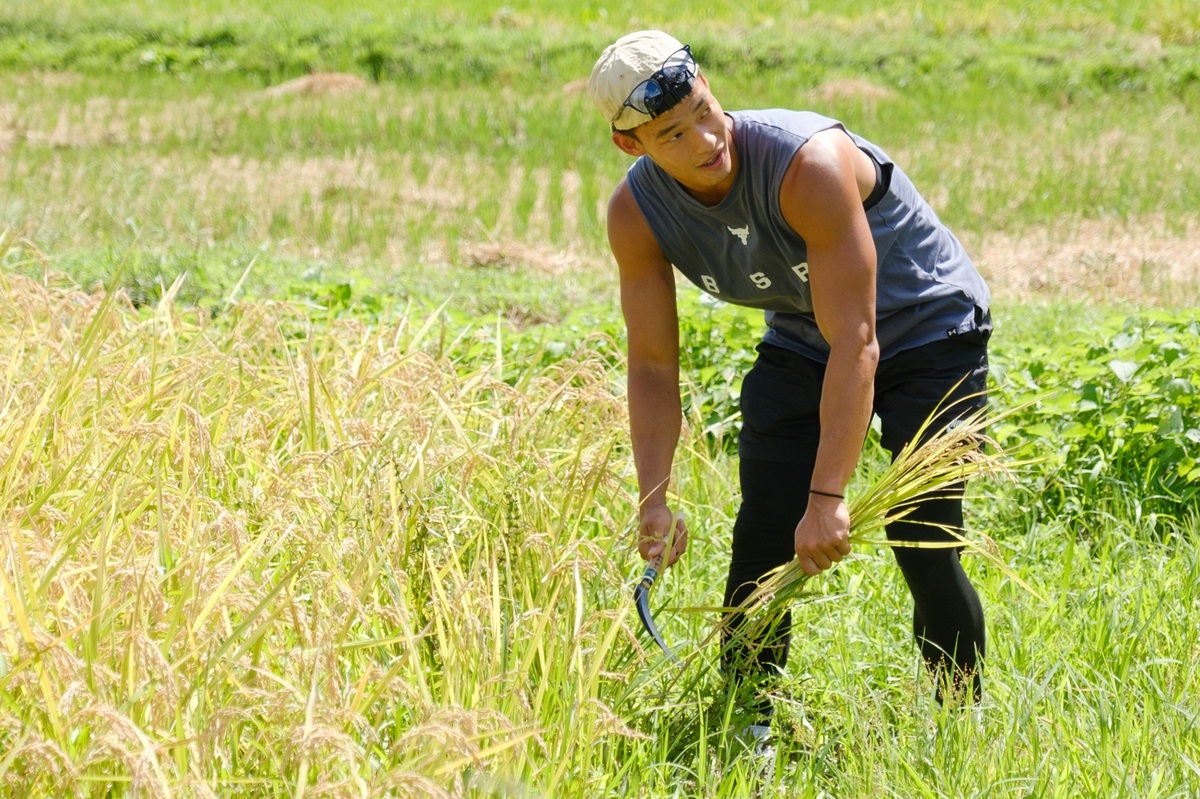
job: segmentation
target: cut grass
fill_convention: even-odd
[[[850,520],[850,543],[855,546],[891,546],[962,547],[1007,570],[993,550],[996,545],[989,539],[976,537],[970,530],[934,527],[930,532],[931,541],[914,544],[890,543],[882,537],[886,527],[905,518],[932,495],[964,498],[967,480],[1004,474],[1011,477],[1011,470],[1028,464],[1008,463],[986,434],[987,427],[1019,412],[1022,408],[1009,408],[998,414],[984,410],[969,413],[948,428],[926,438],[930,421],[925,422],[910,442],[870,485],[854,493],[847,503]],[[767,573],[740,607],[740,613],[725,618],[718,628],[727,637],[733,630],[728,623],[738,619],[737,637],[749,642],[763,641],[769,634],[770,627],[802,594],[812,577],[803,570],[799,560],[793,560]],[[1012,580],[1029,589],[1015,573],[1008,571]],[[953,408],[939,408],[936,414],[953,413]]]

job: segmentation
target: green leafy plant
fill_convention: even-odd
[[[737,432],[740,428],[740,388],[742,379],[756,360],[755,347],[762,335],[764,323],[761,311],[734,307],[695,292],[690,291],[680,296],[680,362],[685,414],[718,446],[731,452],[736,449]]]
[[[1194,506],[1200,494],[1200,345],[1200,322],[1164,312],[1152,312],[1130,317],[1110,316],[1095,329],[1048,338],[1006,350],[1001,359],[1008,364],[998,393],[1003,404],[1025,404],[1024,409],[997,424],[995,434],[1000,444],[1019,456],[1035,456],[1046,459],[1022,481],[1027,492],[1026,505],[1045,515],[1084,515],[1111,511],[1114,503],[1136,507],[1141,512],[1179,516]]]

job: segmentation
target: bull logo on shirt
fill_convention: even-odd
[[[745,226],[737,228],[727,226],[730,233],[739,239],[744,246],[748,245],[748,239],[750,230],[749,226]]]

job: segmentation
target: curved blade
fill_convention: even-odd
[[[640,619],[644,628],[667,656],[677,664],[681,663],[663,639],[655,624],[649,608],[649,592],[658,576],[658,570],[661,565],[662,557],[658,556],[650,561],[641,579],[634,589],[634,599]]]

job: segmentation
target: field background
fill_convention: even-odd
[[[107,2],[9,0],[0,11],[0,788],[2,796],[834,796],[1193,796],[1200,781],[1199,679],[1200,325],[1200,7],[1192,2],[715,3],[670,13],[631,3],[402,4],[378,2]],[[656,588],[659,627],[690,664],[677,673],[640,638],[627,595],[639,567],[628,537],[637,499],[624,427],[622,331],[602,218],[608,193],[627,166],[580,87],[601,47],[637,27],[663,27],[691,44],[726,108],[800,106],[835,116],[894,155],[975,256],[995,293],[994,382],[998,407],[1033,403],[994,433],[1009,451],[1041,463],[974,489],[971,524],[1011,571],[969,557],[989,618],[988,699],[981,715],[942,712],[932,704],[908,630],[907,599],[889,552],[870,547],[818,582],[796,613],[798,634],[776,721],[780,759],[764,776],[727,735],[737,710],[708,646],[736,505],[736,391],[762,320],[680,290],[688,422],[677,463],[675,495],[694,533],[688,558]],[[885,460],[872,438],[856,480],[871,481]]]

